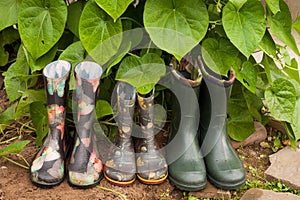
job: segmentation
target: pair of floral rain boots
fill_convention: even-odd
[[[111,147],[105,160],[104,175],[109,182],[115,185],[122,186],[126,186],[130,185],[138,178],[140,182],[145,184],[154,185],[162,183],[168,177],[168,169],[167,164],[162,152],[159,149],[155,139],[154,120],[154,88],[148,95],[144,96],[140,95],[132,86],[124,82],[119,82],[116,87],[117,105],[117,113],[118,133],[114,139],[114,143]],[[133,115],[135,109],[136,99],[137,97],[137,105],[139,116],[140,127],[136,130],[134,127]],[[131,137],[133,132],[135,132],[136,138]]]
[[[76,90],[73,96],[76,111],[74,115],[74,119],[76,127],[75,143],[67,167],[66,162],[72,142],[66,128],[66,109],[68,94],[70,72],[72,68],[70,62],[59,60],[49,64],[44,68],[43,73],[45,80],[47,100],[47,106],[49,126],[49,132],[40,149],[33,160],[30,170],[30,179],[36,185],[42,187],[48,187],[55,186],[61,183],[64,179],[66,172],[68,172],[68,181],[71,186],[82,188],[91,187],[99,183],[103,176],[102,169],[102,164],[96,142],[97,139],[94,132],[93,125],[95,121],[95,103],[99,90],[100,78],[102,74],[102,68],[97,64],[93,62],[82,62],[75,66]]]

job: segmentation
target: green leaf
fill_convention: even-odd
[[[6,127],[10,123],[15,120],[15,112],[17,104],[18,103],[15,103],[11,105],[0,115],[0,130],[3,131]]]
[[[7,27],[8,27],[17,23],[18,19],[18,14],[22,0],[1,0],[0,3],[0,31]]]
[[[15,117],[17,119],[23,116],[29,116],[30,112],[30,104],[34,102],[39,101],[45,103],[46,103],[46,99],[45,90],[43,89],[39,90],[27,90],[23,93],[16,110]]]
[[[298,98],[296,102],[295,108],[293,114],[292,123],[291,121],[291,126],[295,136],[295,141],[298,141],[300,138],[300,98]]]
[[[111,16],[114,20],[115,21],[124,13],[127,8],[133,1],[134,0],[116,0],[112,1],[102,0],[96,0],[96,2],[98,5],[99,6]]]
[[[0,32],[0,46],[4,46],[4,45],[13,43],[14,42],[20,38],[18,30],[17,30],[12,27],[10,27],[5,29]]]
[[[270,29],[279,40],[284,43],[288,46],[298,55],[300,55],[296,42],[291,32],[292,24],[292,20],[290,12],[287,4],[282,0],[280,0],[280,10],[282,10],[275,15],[274,15],[269,11],[267,12],[268,18],[268,22],[270,26]]]
[[[280,121],[292,122],[294,109],[295,109],[296,99],[296,93],[294,85],[289,80],[282,78],[277,78],[272,84],[272,86],[265,91],[265,97],[267,105],[272,116],[276,119]]]
[[[266,23],[264,15],[264,9],[260,1],[254,0],[248,0],[240,9],[232,3],[230,2],[226,4],[223,10],[223,23],[224,29],[228,37],[233,44],[248,58],[254,51],[258,46],[259,43],[263,37],[266,29]]]
[[[129,56],[124,59],[120,65],[115,78],[117,80],[123,81],[133,85],[140,94],[147,94],[152,90],[154,86],[160,79],[165,73],[166,70],[164,62],[157,54],[153,53],[149,53],[138,59],[136,56]]]
[[[42,0],[38,1],[34,0],[23,0],[20,11],[18,20],[19,30],[22,41],[27,49],[35,60],[50,50],[58,41],[62,35],[64,30],[67,17],[67,6],[63,0],[52,1],[54,0]]]
[[[237,56],[238,56],[239,52],[231,43],[231,42],[223,38],[219,39],[219,40],[212,38],[208,38],[203,41],[202,46],[202,50],[201,50],[203,58],[206,64],[210,69],[219,74],[227,76],[229,70],[235,62]]]
[[[286,76],[282,73],[282,72],[277,66],[273,59],[271,58],[266,54],[264,54],[263,57],[261,64],[263,65],[267,76],[270,83],[274,81],[277,78]]]
[[[48,52],[40,57],[36,60],[33,59],[31,55],[28,54],[27,57],[29,58],[29,62],[30,68],[32,73],[38,71],[42,69],[48,64],[51,62],[52,62],[56,55],[58,49],[58,45],[56,44],[55,46],[51,48]]]
[[[256,89],[257,75],[256,71],[252,63],[248,61],[247,61],[242,64],[241,69],[234,68],[236,73],[236,77],[247,89],[253,93],[255,93]]]
[[[234,4],[238,11],[247,1],[248,0],[246,0],[230,0],[231,3]]]
[[[68,6],[68,10],[67,25],[69,29],[75,36],[79,38],[79,23],[83,8],[84,8],[84,2],[82,1],[78,1]]]
[[[12,144],[11,144],[0,150],[0,156],[5,156],[11,154],[16,154],[20,153],[23,149],[30,141],[31,140],[25,140],[23,141],[16,142]]]
[[[65,60],[71,63],[73,67],[78,63],[84,60],[85,58],[85,50],[81,42],[79,41],[77,41],[72,44],[62,52],[63,53],[59,56],[59,60]],[[74,68],[71,72],[70,76],[69,87],[70,90],[74,90],[75,88],[75,83]]]
[[[300,82],[299,76],[298,65],[297,60],[294,58],[292,58],[290,62],[291,62],[289,67],[285,67],[284,70],[288,75],[290,77],[293,79],[294,79],[299,82]]]
[[[299,36],[300,34],[300,17],[299,15],[296,19],[296,21],[292,24],[294,25],[292,25],[294,29],[295,29]]]
[[[279,0],[266,0],[266,3],[268,7],[272,12],[273,14],[277,14],[280,10]]]
[[[264,52],[268,55],[273,57],[274,59],[276,56],[276,46],[274,41],[268,30],[265,33],[264,37],[263,38],[260,42],[258,47]]]
[[[5,66],[8,62],[9,57],[9,53],[5,50],[5,48],[0,46],[0,66]]]
[[[111,107],[110,103],[104,100],[101,100],[101,99],[97,101],[96,106],[96,114],[98,119],[99,119],[105,116],[112,115],[113,113],[112,107]]]
[[[149,34],[151,39],[157,47],[168,52],[168,53],[172,54],[179,60],[195,47],[203,38],[206,34],[209,22],[208,12],[206,6],[202,0],[187,0],[183,1],[179,0],[163,0],[159,1],[155,0],[147,0],[145,5],[144,18],[144,24],[146,29]]]
[[[242,94],[242,85],[237,83],[233,85],[233,87],[232,92],[228,107],[228,117],[227,121],[228,126],[227,127],[229,136],[233,139],[237,141],[243,141],[253,133],[255,132],[253,120],[251,113],[248,109],[248,105],[247,102]]]
[[[262,117],[261,110],[264,105],[259,97],[252,93],[248,90],[244,88],[242,88],[242,93],[246,102],[248,109],[254,119],[258,121],[262,122]]]
[[[101,65],[103,65],[116,54],[120,46],[122,39],[122,24],[119,18],[115,23],[112,18],[108,15],[93,1],[89,1],[85,6],[80,19],[79,28],[79,33],[81,41],[83,45],[89,54],[95,61]]]
[[[43,141],[43,138],[47,135],[48,131],[48,118],[47,109],[43,103],[37,101],[30,104],[30,114],[32,121],[33,124],[36,129],[36,136],[37,134],[36,141],[36,146],[41,146]]]

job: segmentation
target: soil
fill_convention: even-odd
[[[162,184],[157,186],[148,186],[136,181],[132,186],[124,187],[113,186],[104,179],[100,183],[98,186],[90,189],[77,189],[69,186],[66,180],[58,186],[50,189],[44,189],[36,187],[30,182],[28,170],[18,166],[0,157],[0,200],[12,200],[17,199],[21,200],[28,199],[46,199],[65,199],[80,200],[85,199],[89,200],[104,199],[145,199],[149,200],[160,199],[187,199],[188,193],[175,188],[168,180]],[[247,180],[251,181],[259,176],[263,176],[263,172],[266,170],[270,163],[268,157],[273,151],[269,148],[263,148],[258,144],[253,144],[253,145],[238,148],[237,151],[244,164],[247,174]],[[21,154],[27,161],[31,161],[38,149],[35,145],[35,139],[31,134],[23,135],[21,140],[27,139],[32,141],[22,150]],[[18,124],[14,124],[14,129],[10,130],[9,134],[0,133],[0,142],[6,140],[8,136],[15,136],[20,133],[14,133],[14,131],[19,132]],[[2,108],[7,107],[8,103],[3,90],[0,90],[1,99],[0,100],[0,107]],[[230,191],[232,198],[238,199],[245,192],[243,189],[236,191]],[[9,158],[20,163],[24,164],[24,161],[19,157],[15,155],[9,156]],[[163,134],[159,139],[161,143],[164,143],[166,138],[166,134]],[[0,150],[6,145],[0,143]],[[266,140],[267,144],[272,142]],[[29,120],[25,118],[24,121]]]

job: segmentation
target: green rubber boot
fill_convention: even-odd
[[[229,99],[232,86],[235,79],[234,73],[230,73],[228,80],[224,80],[221,76],[214,73],[204,66],[201,60],[198,60],[204,81],[201,85],[201,89],[199,101],[201,113],[200,122],[200,140],[202,153],[205,161],[207,173],[207,179],[218,188],[231,190],[239,188],[245,184],[246,177],[244,168],[242,163],[234,149],[232,147],[228,136],[226,123],[227,117],[227,106]]]
[[[170,78],[172,82],[171,89],[174,95],[172,105],[173,117],[167,147],[167,158],[169,165],[169,179],[178,189],[189,191],[197,191],[206,187],[206,173],[204,161],[200,149],[198,141],[198,133],[199,119],[200,121],[198,98],[200,87],[201,77],[194,81],[184,77],[191,75],[186,72],[181,73],[171,68],[171,76]]]

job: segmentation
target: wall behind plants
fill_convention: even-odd
[[[287,46],[297,55],[300,55],[296,42],[292,34],[292,29],[300,35],[300,18],[298,17],[293,21],[287,4],[282,0],[266,0],[266,10],[260,0],[159,0],[118,0],[113,2],[104,0],[80,0],[67,6],[64,0],[1,0],[0,5],[0,61],[5,77],[5,87],[11,106],[0,115],[1,130],[5,130],[7,124],[24,116],[31,116],[37,135],[37,144],[40,145],[43,138],[47,132],[47,122],[44,89],[34,89],[45,65],[54,60],[59,59],[67,60],[74,65],[83,60],[93,60],[101,65],[106,69],[105,74],[102,78],[102,87],[97,114],[108,133],[116,131],[115,126],[110,126],[112,111],[110,105],[110,94],[118,74],[130,70],[135,70],[137,75],[125,80],[136,86],[144,86],[140,91],[146,93],[159,79],[165,72],[163,68],[156,66],[168,65],[171,58],[175,58],[178,62],[187,54],[200,53],[195,47],[200,47],[202,58],[210,69],[226,77],[228,70],[234,70],[238,79],[234,85],[228,111],[228,129],[231,137],[236,140],[242,141],[254,132],[253,120],[265,123],[271,118],[275,118],[283,123],[287,129],[293,148],[300,137],[300,82],[297,60],[290,57]],[[126,37],[124,31],[138,28],[145,29],[140,39],[144,42],[142,48],[147,50],[131,51],[139,44],[136,37]],[[263,54],[262,60],[256,61],[253,57],[254,52],[259,52]],[[156,67],[140,68],[141,65],[149,65],[155,63]],[[137,80],[147,80],[145,85],[141,85]],[[71,80],[71,89],[74,89],[74,80]],[[263,106],[266,113],[261,112]],[[275,41],[273,36],[278,37]]]

